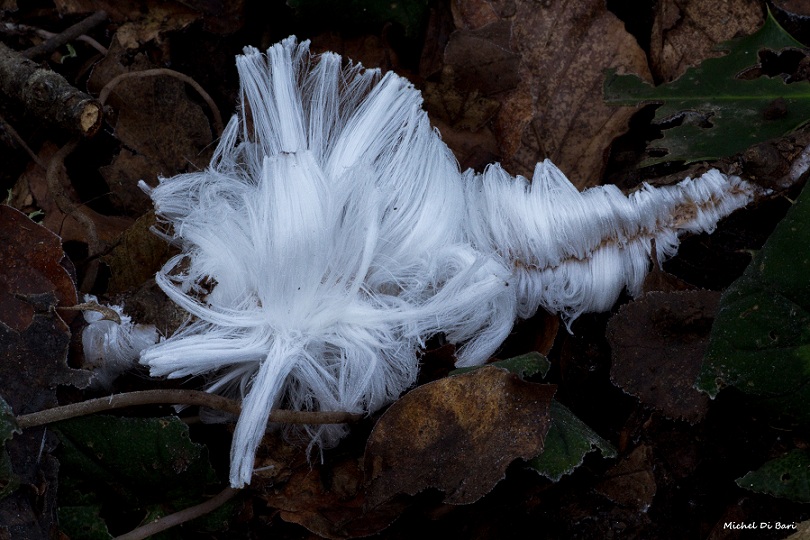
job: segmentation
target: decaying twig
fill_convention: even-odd
[[[44,68],[17,52],[0,43],[0,93],[8,103],[16,106],[46,123],[86,136],[91,136],[97,131],[101,123],[102,115],[102,105],[90,95],[75,88],[64,78],[50,69]]]
[[[103,11],[98,11],[89,17],[59,33],[54,35],[38,45],[25,50],[21,55],[32,60],[44,57],[50,54],[66,44],[77,39],[78,37],[107,20],[107,14]]]
[[[25,429],[81,416],[138,405],[165,404],[198,405],[238,415],[241,410],[241,405],[238,401],[207,392],[192,390],[146,390],[124,393],[85,401],[18,416],[16,420],[19,427]],[[315,412],[277,409],[271,412],[269,422],[293,424],[326,424],[347,423],[359,420],[363,416],[344,412],[319,411]]]
[[[118,536],[115,540],[141,540],[165,530],[204,515],[218,508],[236,495],[240,490],[229,487],[227,487],[222,491],[210,499],[202,503],[168,515],[139,527],[123,535]]]

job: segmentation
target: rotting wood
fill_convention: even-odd
[[[10,107],[18,107],[27,114],[40,119],[45,123],[85,136],[92,136],[99,128],[102,118],[102,106],[98,101],[88,94],[77,89],[59,74],[40,65],[17,52],[0,43],[0,94]]]

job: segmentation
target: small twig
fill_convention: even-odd
[[[8,34],[19,34],[24,35],[31,34],[35,34],[45,39],[50,39],[58,34],[38,27],[17,23],[5,22],[0,25],[0,32]],[[81,41],[86,43],[103,55],[107,55],[108,49],[102,45],[96,40],[89,36],[84,34],[76,37],[76,41]]]
[[[139,527],[125,534],[116,537],[116,540],[141,540],[165,530],[204,515],[218,508],[236,495],[240,490],[228,487],[214,497],[202,503],[168,515]]]
[[[131,406],[157,404],[173,405],[177,404],[202,406],[235,414],[241,413],[241,404],[235,400],[197,390],[170,390],[166,389],[129,392],[85,401],[18,416],[16,420],[19,427],[25,429],[82,416]],[[346,423],[359,420],[363,416],[344,412],[275,410],[270,413],[269,421],[276,423],[301,424],[323,424]]]
[[[79,37],[108,19],[107,14],[103,11],[98,11],[89,17],[57,34],[38,45],[25,50],[21,55],[29,59],[35,59],[47,56],[66,44],[77,39]]]
[[[213,118],[214,127],[217,136],[221,135],[224,129],[224,126],[220,112],[214,101],[206,91],[192,78],[185,74],[166,68],[147,69],[146,70],[123,73],[110,80],[102,89],[97,100],[104,104],[112,91],[121,81],[130,78],[134,78],[152,76],[168,76],[176,78],[192,86],[206,103],[211,111]]]
[[[119,325],[122,323],[120,315],[114,310],[108,306],[98,304],[98,302],[87,302],[69,306],[57,306],[56,309],[68,311],[93,311],[101,314],[103,316],[99,320],[111,321]]]

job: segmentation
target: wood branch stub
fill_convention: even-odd
[[[26,58],[17,52],[0,43],[0,93],[9,105],[18,107],[28,115],[33,116],[48,124],[85,136],[92,136],[99,128],[102,118],[102,106],[98,101],[88,94],[77,89],[60,75]]]

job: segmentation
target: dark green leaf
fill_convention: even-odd
[[[810,501],[810,451],[804,450],[793,450],[785,456],[771,460],[755,471],[750,472],[736,481],[739,486],[752,491],[789,499],[798,502],[806,503]]]
[[[616,451],[611,444],[593,431],[567,408],[556,401],[552,401],[550,410],[551,414],[551,425],[545,440],[543,452],[528,463],[542,475],[556,482],[565,474],[569,474],[582,464],[585,455],[598,448],[605,457],[616,457]]]
[[[107,540],[113,538],[108,529],[105,523],[99,514],[100,510],[100,506],[63,506],[58,509],[59,522],[61,531],[69,536],[70,540]]]
[[[708,351],[696,386],[713,397],[725,386],[733,386],[743,392],[765,398],[775,407],[810,421],[810,298],[810,188],[806,187],[796,202],[739,279],[732,284],[722,296],[719,311],[712,329]]]
[[[539,373],[544,378],[550,369],[550,362],[542,355],[536,352],[531,352],[526,354],[517,356],[512,358],[492,363],[487,365],[504,369],[517,375],[522,378],[530,377]],[[474,366],[455,369],[449,375],[457,375],[470,372],[483,366]]]
[[[802,48],[801,44],[784,31],[769,13],[765,24],[757,33],[722,44],[718,49],[728,51],[727,55],[706,60],[698,66],[687,70],[682,76],[673,82],[654,87],[633,75],[619,75],[614,72],[608,74],[605,80],[604,93],[606,102],[617,105],[634,105],[642,103],[657,103],[662,105],[656,111],[654,122],[666,122],[678,119],[683,121],[681,125],[664,130],[664,138],[652,142],[649,149],[660,149],[668,152],[665,156],[647,159],[643,165],[667,161],[682,160],[692,162],[732,155],[758,142],[778,137],[793,130],[810,119],[810,82],[804,81],[787,85],[781,78],[761,76],[750,79],[737,78],[740,74],[758,64],[760,50],[780,51],[787,48]]]
[[[124,418],[98,415],[61,422],[56,427],[63,445],[59,456],[64,473],[79,478],[97,486],[101,484],[133,505],[144,504],[151,501],[175,501],[180,508],[200,501],[204,488],[217,480],[208,460],[206,448],[190,440],[187,426],[175,417],[157,418]]]

